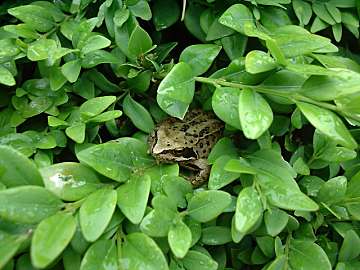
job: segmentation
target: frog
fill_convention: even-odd
[[[191,183],[194,187],[198,187],[207,182],[210,174],[210,166],[207,159],[212,148],[221,137],[223,132],[224,124],[211,112],[200,109],[192,109],[187,112],[183,119],[170,117],[158,123],[148,137],[149,151],[158,163],[172,163],[177,162],[181,168],[183,168],[190,172],[190,176],[185,176]]]

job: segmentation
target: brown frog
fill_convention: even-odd
[[[183,120],[171,117],[159,123],[149,137],[150,152],[158,162],[165,163],[169,163],[178,162],[180,166],[187,169],[193,173],[188,179],[195,186],[199,186],[206,182],[209,176],[210,168],[207,159],[211,149],[221,136],[224,125],[221,121],[216,118],[212,112],[205,112],[199,109],[193,109],[186,114]]]

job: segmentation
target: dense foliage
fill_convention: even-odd
[[[360,136],[360,91],[359,23],[360,0],[114,0],[98,1],[94,0],[14,1],[6,0],[0,6],[0,269],[131,270],[205,270],[240,269],[299,270],[360,269],[360,243],[358,222],[360,218],[360,161],[358,155]],[[148,136],[158,122],[170,116],[182,119],[188,110],[194,107],[212,111],[226,124],[224,133],[207,158],[212,166],[208,184],[196,189],[183,177],[178,164],[159,164],[149,155]]]

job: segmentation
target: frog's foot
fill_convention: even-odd
[[[186,177],[191,183],[194,187],[198,187],[202,185],[206,182],[207,182],[210,174],[210,168],[211,168],[206,159],[197,159],[199,160],[195,160],[191,161],[191,165],[187,162],[181,166],[192,171],[191,175]]]

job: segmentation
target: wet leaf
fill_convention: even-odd
[[[31,245],[31,258],[32,262],[36,267],[43,268],[47,266],[56,259],[69,243],[75,232],[76,222],[72,215],[67,213],[59,213],[55,215],[45,219],[39,224],[34,232]]]
[[[109,223],[112,216],[115,210],[116,205],[117,195],[116,191],[108,188],[104,188],[95,192],[88,196],[80,208],[80,223],[82,232],[84,236],[87,241],[92,242],[98,239],[104,231]]]

